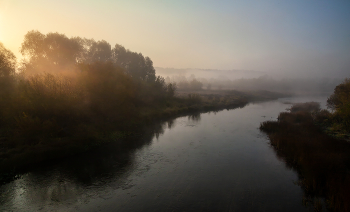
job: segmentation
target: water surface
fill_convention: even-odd
[[[302,189],[294,183],[298,180],[297,174],[278,159],[266,136],[258,129],[260,122],[268,120],[276,120],[278,114],[291,106],[285,102],[295,102],[316,101],[321,102],[321,107],[325,107],[326,97],[301,97],[297,98],[286,98],[273,101],[250,104],[245,107],[232,110],[226,110],[214,113],[196,114],[186,117],[182,117],[150,127],[146,134],[129,142],[134,146],[120,152],[120,146],[112,144],[97,150],[66,161],[30,172],[18,179],[0,187],[0,211],[309,211],[302,204]]]

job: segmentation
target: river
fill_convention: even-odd
[[[242,108],[199,114],[175,119],[156,125],[147,133],[136,141],[130,141],[134,145],[121,153],[119,147],[111,144],[97,150],[59,163],[34,170],[0,187],[0,211],[309,211],[302,204],[303,190],[295,183],[298,179],[296,172],[287,167],[283,161],[278,159],[274,150],[270,145],[266,135],[258,129],[261,122],[268,120],[276,120],[278,114],[291,106],[286,102],[297,102],[314,101],[321,102],[321,106],[325,108],[326,97],[293,97],[266,102],[252,103]]]

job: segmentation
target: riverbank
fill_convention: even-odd
[[[248,102],[269,100],[284,96],[283,94],[261,91],[252,92],[220,91],[214,95],[206,93],[189,93],[185,94],[181,93],[180,95],[169,100],[164,104],[160,104],[155,107],[142,107],[138,108],[140,114],[138,119],[131,119],[126,123],[122,123],[126,126],[107,121],[103,123],[99,120],[100,125],[82,123],[74,129],[66,129],[68,136],[54,137],[47,135],[47,137],[41,136],[39,142],[24,142],[15,137],[2,137],[0,151],[0,170],[2,174],[0,177],[0,181],[4,182],[14,179],[18,173],[25,172],[36,166],[53,163],[58,160],[76,155],[85,152],[90,151],[103,145],[112,142],[120,144],[121,148],[132,144],[132,137],[137,137],[144,136],[143,128],[148,125],[151,125],[157,122],[165,121],[176,117],[211,111],[218,111],[226,109],[232,109],[245,106]],[[45,127],[39,130],[45,130]]]
[[[314,208],[315,211],[321,211],[323,202],[319,199],[325,198],[326,207],[335,211],[350,211],[350,205],[348,201],[350,198],[350,192],[348,188],[350,187],[350,143],[346,141],[327,134],[321,127],[320,122],[326,118],[320,109],[318,103],[312,102],[310,103],[296,104],[291,107],[290,112],[281,112],[277,121],[268,121],[261,123],[260,129],[268,135],[271,144],[274,148],[278,157],[282,159],[289,167],[297,171],[299,176],[298,184],[302,187],[304,194],[303,203]]]

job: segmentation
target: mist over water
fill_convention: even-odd
[[[307,203],[315,204],[315,210],[327,201],[328,207],[337,196],[320,187],[320,193],[305,190],[318,178],[310,179],[311,184],[302,185],[303,173],[290,163],[272,142],[271,135],[262,133],[259,129],[260,123],[269,123],[294,103],[316,101],[325,110],[327,105],[332,111],[320,110],[307,116],[309,121],[324,131],[316,133],[327,140],[329,136],[350,140],[350,78],[350,1],[260,0],[230,1],[149,1],[139,0],[117,1],[104,0],[96,1],[44,1],[40,0],[22,1],[0,0],[0,211],[309,211]],[[328,164],[333,175],[331,164],[341,164],[340,172],[348,178],[349,159],[325,147],[325,158],[301,139],[294,139],[306,147],[305,155],[312,155],[329,160],[307,160],[293,148],[286,147],[304,163],[308,164],[304,170],[312,172],[319,167],[323,170]],[[315,146],[324,146],[315,135]],[[309,161],[319,161],[319,166],[310,165]],[[297,123],[302,133],[308,130]],[[337,146],[337,142],[329,142],[330,146]]]
[[[119,147],[111,144],[97,150],[57,164],[53,166],[40,168],[24,175],[18,179],[0,187],[0,210],[29,211],[48,210],[63,211],[166,211],[172,210],[181,211],[223,211],[228,210],[251,211],[308,211],[302,204],[303,193],[300,187],[293,183],[298,180],[297,174],[278,159],[273,149],[269,146],[267,137],[258,130],[259,123],[268,120],[276,120],[278,113],[289,107],[291,102],[316,101],[321,103],[321,107],[325,107],[326,97],[293,98],[285,98],[268,102],[250,104],[243,108],[200,114],[182,117],[152,126],[141,137],[130,140],[131,146],[127,147],[121,152]]]

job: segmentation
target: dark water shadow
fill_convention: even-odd
[[[135,170],[140,168],[136,161],[137,151],[151,145],[153,140],[163,134],[166,129],[171,129],[176,126],[176,118],[187,116],[189,123],[199,123],[201,120],[201,113],[197,112],[183,114],[175,118],[171,118],[159,120],[155,120],[143,126],[133,130],[134,136],[130,136],[122,142],[109,143],[102,146],[77,155],[53,161],[49,161],[43,164],[36,164],[23,170],[19,170],[7,181],[0,186],[0,211],[2,207],[7,208],[6,204],[18,204],[13,202],[19,188],[23,188],[27,191],[22,196],[23,199],[30,199],[40,205],[52,201],[61,202],[65,201],[70,202],[79,201],[80,197],[85,195],[86,190],[95,187],[103,190],[107,187],[113,190],[120,189],[127,189],[133,186],[132,182],[129,182],[128,178]],[[147,167],[141,167],[142,171],[147,171]],[[235,108],[242,108],[246,105],[240,105]],[[205,113],[210,111],[201,111]]]
[[[297,173],[298,180],[293,183],[300,186],[303,192],[303,196],[301,200],[303,206],[311,211],[319,212],[320,211],[350,211],[350,205],[349,200],[350,194],[349,190],[350,182],[349,162],[348,157],[344,156],[342,151],[334,154],[333,149],[334,148],[330,148],[330,152],[328,156],[322,155],[322,159],[315,158],[312,156],[308,157],[308,153],[302,150],[289,145],[289,149],[281,148],[277,145],[270,143],[271,147],[274,151],[277,159],[283,162],[287,168]],[[345,142],[334,139],[332,143],[340,142],[334,149],[341,149],[345,152],[349,152],[350,148]],[[278,139],[290,140],[290,135],[285,134],[284,137],[278,137]],[[310,144],[308,151],[315,151]],[[314,139],[311,137],[305,139],[305,143],[309,139]],[[316,140],[321,138],[317,136],[314,136]],[[337,162],[331,160],[339,160],[338,165]]]

